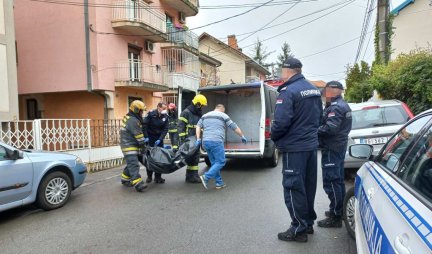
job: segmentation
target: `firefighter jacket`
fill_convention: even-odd
[[[331,102],[327,104],[322,117],[321,121],[321,125],[318,130],[319,140],[320,138],[320,144],[323,148],[331,150],[337,152],[343,151],[347,148],[348,142],[348,135],[351,130],[352,126],[352,121],[351,110],[349,106],[343,99],[341,96],[336,96],[338,97],[333,98]]]
[[[151,110],[144,119],[143,126],[143,132],[145,137],[151,137],[154,139],[163,140],[167,134],[168,130],[168,115],[164,114],[159,114],[157,110]]]
[[[195,136],[196,134],[196,126],[202,115],[202,113],[201,109],[196,108],[194,105],[190,105],[182,112],[179,118],[178,123],[178,131],[180,139],[180,143],[181,143],[188,137]]]
[[[169,111],[168,115],[169,123],[168,132],[171,133],[177,133],[178,131],[178,114],[176,110],[174,111]]]
[[[320,117],[322,114],[322,107],[321,94],[319,90],[305,79],[302,74],[296,74],[281,86],[278,88],[279,94],[275,107],[274,120],[271,129],[271,138],[275,143],[279,150],[283,152],[304,152],[316,150],[318,147],[318,137],[317,133],[320,122]]]
[[[144,135],[142,130],[143,124],[143,120],[141,116],[130,111],[127,115],[125,115],[122,121],[120,131],[120,144],[122,151],[124,155],[131,155],[135,154],[138,155],[140,151],[140,148],[144,146]]]

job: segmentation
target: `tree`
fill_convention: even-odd
[[[395,60],[391,61],[386,65],[374,65],[373,74],[370,79],[370,82],[383,99],[395,99],[400,100],[408,104],[412,111],[416,114],[428,109],[432,108],[432,54],[431,50],[424,50],[419,49],[407,54],[400,54]]]
[[[261,65],[267,67],[266,60],[274,51],[270,52],[268,52],[266,47],[264,47],[263,43],[257,37],[257,41],[253,50],[253,56],[252,58]]]
[[[281,66],[287,59],[295,57],[294,56],[294,54],[293,54],[289,45],[287,42],[284,42],[281,48],[282,52],[282,53],[278,55],[278,65]]]
[[[357,102],[355,103],[366,101],[373,96],[373,87],[369,81],[372,73],[370,67],[367,62],[361,61],[360,64],[357,63],[352,66],[347,66],[347,72],[346,85],[347,87],[345,97],[349,102]]]

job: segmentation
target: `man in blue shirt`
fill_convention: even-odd
[[[228,127],[241,137],[243,143],[248,142],[240,128],[230,118],[225,112],[225,108],[223,104],[218,104],[215,109],[215,110],[207,113],[198,121],[196,129],[197,145],[201,145],[201,130],[205,129],[202,139],[204,140],[203,144],[211,163],[211,166],[208,172],[200,176],[203,185],[207,190],[207,184],[210,179],[215,179],[216,189],[223,189],[225,186],[220,174],[220,170],[225,166],[225,153],[224,144],[226,129]]]
[[[285,203],[291,216],[291,225],[287,231],[278,234],[279,240],[288,241],[306,242],[308,240],[307,233],[312,234],[314,221],[317,218],[314,209],[314,204],[317,182],[317,160],[318,138],[317,132],[319,127],[322,110],[321,94],[319,90],[305,79],[301,73],[302,64],[298,59],[290,58],[282,64],[282,77],[286,82],[278,88],[279,94],[276,102],[274,118],[271,130],[271,138],[282,153],[283,161],[283,182]]]

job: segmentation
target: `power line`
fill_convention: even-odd
[[[359,44],[358,46],[356,55],[354,63],[357,63],[360,57],[364,44],[364,43],[366,36],[366,32],[369,28],[372,12],[374,10],[375,0],[368,0],[368,5],[366,9],[362,27]]]
[[[202,9],[212,10],[215,9],[224,9],[245,8],[256,7],[261,5],[264,3],[252,3],[248,4],[240,4],[234,5],[236,4],[218,5],[206,5],[200,6],[197,8]],[[29,1],[45,3],[64,5],[77,6],[84,6],[84,3],[80,2],[69,1],[59,0],[27,0]],[[279,1],[267,4],[265,6],[274,6],[290,4],[298,2],[314,2],[319,0],[289,0],[287,1]],[[105,4],[89,3],[87,7],[102,8],[124,8],[124,5],[116,4]],[[164,6],[156,5],[149,5],[147,6],[136,6],[135,9],[160,9],[165,10]],[[133,0],[131,0],[132,4]]]
[[[264,28],[257,30],[252,31],[239,34],[236,34],[236,37],[238,37],[246,35],[253,33],[257,31],[262,31],[270,29],[276,27],[280,26],[285,25],[290,22],[297,21],[306,17],[313,16],[311,15],[315,14],[328,10],[332,8],[351,1],[352,0],[345,0],[340,2],[324,8],[295,18],[289,20]],[[220,39],[226,39],[226,37],[222,37],[224,38],[217,38]]]
[[[280,33],[265,39],[259,41],[262,42],[267,41],[280,36],[297,29],[309,24],[317,20],[334,13],[339,10],[347,6],[355,1],[356,0],[350,0],[344,5],[332,11],[318,17],[302,24],[297,26],[293,28]],[[245,48],[256,45],[256,43],[254,43],[241,47],[244,48]],[[213,55],[212,57],[215,57],[221,55],[221,54],[217,55]],[[217,52],[213,52],[213,53],[217,53],[218,51],[215,51]],[[218,50],[221,51],[224,49],[220,49],[222,50]]]
[[[360,37],[359,35],[358,37],[351,39],[335,46],[328,48],[324,50],[319,51],[311,54],[299,57],[300,59],[304,59],[310,57],[326,52],[337,48],[347,44],[354,41],[358,40]],[[372,33],[375,31],[373,30],[369,32],[367,33]]]
[[[276,20],[289,11],[295,7],[299,2],[296,3],[289,7],[287,9],[277,16],[263,26],[257,30],[253,32],[247,36],[238,41],[239,42],[243,41],[247,39],[258,32],[261,31]]]

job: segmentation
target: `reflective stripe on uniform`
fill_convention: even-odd
[[[132,181],[132,185],[135,185],[142,181],[142,178],[138,178]]]
[[[197,125],[187,125],[187,128],[196,128]]]
[[[139,134],[134,137],[137,139],[144,138],[144,134]]]
[[[171,129],[167,132],[172,133],[174,133],[178,132],[178,129]]]
[[[126,155],[138,155],[138,151],[125,151],[127,152],[123,151],[123,154]]]
[[[199,166],[187,166],[187,170],[199,170]]]
[[[130,177],[123,173],[122,172],[121,178],[126,180],[130,180]]]
[[[128,151],[137,151],[140,149],[137,147],[128,147],[126,148],[122,148],[122,151],[125,151],[123,152]]]
[[[173,145],[172,147],[173,149],[177,149],[179,147],[177,145]]]
[[[187,119],[183,117],[179,117],[179,121],[180,120],[186,123],[187,125],[188,121]]]
[[[187,135],[187,133],[181,133],[180,132],[179,137],[183,137]]]

